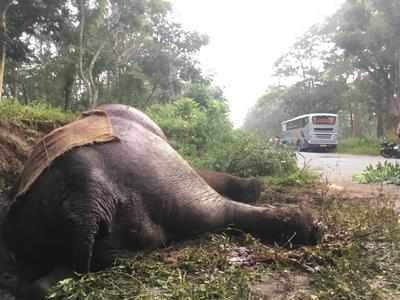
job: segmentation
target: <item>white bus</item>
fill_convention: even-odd
[[[338,119],[336,114],[322,113],[315,113],[311,114],[307,114],[282,122],[282,132],[281,143],[295,145],[298,151],[317,149],[326,149],[335,150],[337,145],[337,131],[338,133],[337,119]]]

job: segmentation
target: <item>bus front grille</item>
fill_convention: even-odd
[[[316,138],[321,139],[331,139],[331,136],[333,135],[325,134],[316,134],[316,136],[315,134]]]
[[[314,128],[314,131],[318,131],[331,132],[333,131],[333,128]]]

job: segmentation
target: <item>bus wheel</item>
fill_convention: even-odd
[[[301,152],[302,150],[302,148],[300,140],[299,139],[296,143],[296,151]]]

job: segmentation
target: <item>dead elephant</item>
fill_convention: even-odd
[[[161,129],[150,119],[138,110],[122,105],[105,105],[99,108],[106,114],[112,128],[114,139],[107,142],[88,144],[70,149],[56,158],[33,181],[19,189],[7,215],[3,230],[5,242],[14,255],[17,263],[18,281],[16,299],[41,299],[53,280],[60,279],[64,276],[63,270],[73,270],[83,273],[104,268],[112,263],[114,254],[119,249],[134,250],[161,247],[172,241],[190,238],[197,234],[222,228],[228,225],[233,225],[266,241],[286,242],[289,238],[293,244],[315,244],[321,234],[309,213],[300,210],[252,206],[224,198],[208,185],[204,179],[169,145]]]

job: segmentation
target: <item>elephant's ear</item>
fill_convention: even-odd
[[[55,159],[73,148],[94,143],[101,143],[115,141],[119,141],[118,137],[114,136],[112,125],[105,111],[98,110],[83,113],[81,118],[60,128],[55,129],[40,140],[34,147],[25,163],[22,173],[18,180],[18,186],[16,192],[16,198],[28,191],[30,187],[40,175]]]

